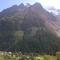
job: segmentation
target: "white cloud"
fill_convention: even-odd
[[[39,0],[40,3],[41,1],[41,3],[44,7],[53,6],[58,9],[60,9],[60,0]]]

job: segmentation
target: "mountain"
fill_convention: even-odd
[[[55,17],[56,17],[56,21],[54,25],[56,29],[55,30],[55,31],[60,38],[60,9],[56,9],[52,8],[50,10]]]
[[[27,6],[22,3],[18,6],[19,5],[15,5],[2,11],[0,14],[0,50],[7,51],[13,51],[11,52],[17,51],[26,52],[41,53],[41,54],[44,53],[50,54],[54,54],[57,52],[55,51],[60,51],[60,45],[59,47],[60,43],[60,39],[59,35],[60,36],[57,30],[56,30],[58,25],[57,22],[57,20],[55,16],[47,11],[42,7],[40,3],[36,3],[32,5],[28,6]]]

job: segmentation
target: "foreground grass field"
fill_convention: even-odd
[[[60,60],[60,53],[58,52],[56,56],[51,55],[53,56],[49,55],[45,55],[47,54],[43,55],[39,55],[38,53],[38,55],[26,54],[17,53],[5,52],[0,52],[0,60]]]

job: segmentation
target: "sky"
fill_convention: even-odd
[[[51,7],[52,6],[58,9],[60,9],[60,0],[0,0],[0,11],[1,11],[12,6],[13,5],[17,4],[18,5],[22,3],[27,4],[25,3],[35,4],[33,3],[37,2],[41,3],[44,8]]]

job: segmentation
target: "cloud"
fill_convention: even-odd
[[[42,5],[46,7],[47,6],[54,6],[56,8],[60,8],[60,0],[43,0],[41,1]]]

